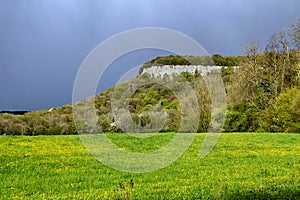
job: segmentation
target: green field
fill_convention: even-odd
[[[233,133],[231,134],[222,134],[217,144],[210,154],[204,158],[198,158],[199,151],[205,134],[198,134],[190,148],[175,162],[163,169],[149,173],[133,174],[117,171],[102,164],[92,157],[81,142],[79,136],[52,136],[18,137],[6,136],[0,137],[0,199],[131,199],[260,199],[298,199],[300,195],[300,134]],[[124,134],[108,134],[111,139],[122,148],[133,151],[151,151],[168,142],[174,134],[170,133],[165,133],[143,140],[130,137]],[[134,186],[131,191],[129,182],[132,178]]]

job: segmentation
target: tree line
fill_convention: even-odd
[[[223,73],[228,95],[228,106],[227,117],[225,126],[225,130],[229,132],[238,131],[291,132],[300,132],[300,97],[299,99],[300,78],[300,17],[291,26],[279,31],[272,36],[264,48],[257,42],[251,44],[245,45],[243,49],[244,53],[244,58],[238,67],[224,69]]]

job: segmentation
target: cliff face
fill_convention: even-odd
[[[159,76],[163,77],[164,74],[172,75],[173,73],[178,74],[182,73],[183,72],[188,72],[194,74],[198,69],[198,71],[202,76],[206,76],[208,73],[215,72],[220,72],[220,71],[222,68],[222,66],[212,66],[192,65],[164,65],[162,66],[154,66],[147,68],[143,69],[141,75],[147,73],[149,73],[152,77],[156,77]]]

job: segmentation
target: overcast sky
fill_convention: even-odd
[[[93,48],[110,36],[129,29],[143,27],[160,27],[173,29],[181,32],[193,38],[205,48],[210,55],[217,53],[225,55],[241,55],[241,45],[254,41],[266,42],[273,33],[290,24],[300,13],[300,0],[294,0],[156,0],[23,0],[0,0],[0,110],[34,110],[60,106],[71,102],[73,84],[77,71],[84,59]],[[99,86],[99,90],[111,87],[125,71],[140,64],[164,52],[147,50],[129,55],[118,61]]]

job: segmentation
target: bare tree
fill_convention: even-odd
[[[267,56],[268,56],[265,64],[266,70],[270,72],[269,75],[269,79],[271,83],[271,86],[274,96],[277,96],[278,94],[278,86],[279,88],[278,78],[280,74],[279,69],[278,63],[279,47],[278,39],[277,34],[273,34],[269,40],[265,51],[266,51]]]
[[[293,42],[298,51],[300,50],[300,16],[293,22],[292,23],[292,32]]]
[[[297,54],[298,63],[300,63],[300,15],[292,24],[292,36],[293,40],[292,40],[295,47],[295,52],[296,50]],[[300,64],[299,64],[295,67],[297,67],[297,72],[296,81],[297,85],[300,85]]]
[[[289,68],[290,63],[290,59],[289,46],[290,45],[289,40],[287,35],[287,31],[288,30],[284,29],[280,31],[279,32],[279,42],[281,46],[281,52],[283,56],[283,62],[281,68],[282,68],[281,71],[280,89],[280,91],[281,91],[285,90],[284,89],[285,76],[288,70],[289,72],[290,70],[290,66]]]
[[[236,69],[234,74],[232,87],[228,88],[229,96],[229,101],[234,104],[244,100],[254,103],[257,95],[257,87],[261,81],[261,72],[263,68],[261,61],[261,57],[262,51],[258,42],[253,42],[255,43],[244,45],[243,49],[245,57],[244,61],[240,63],[240,66]]]

